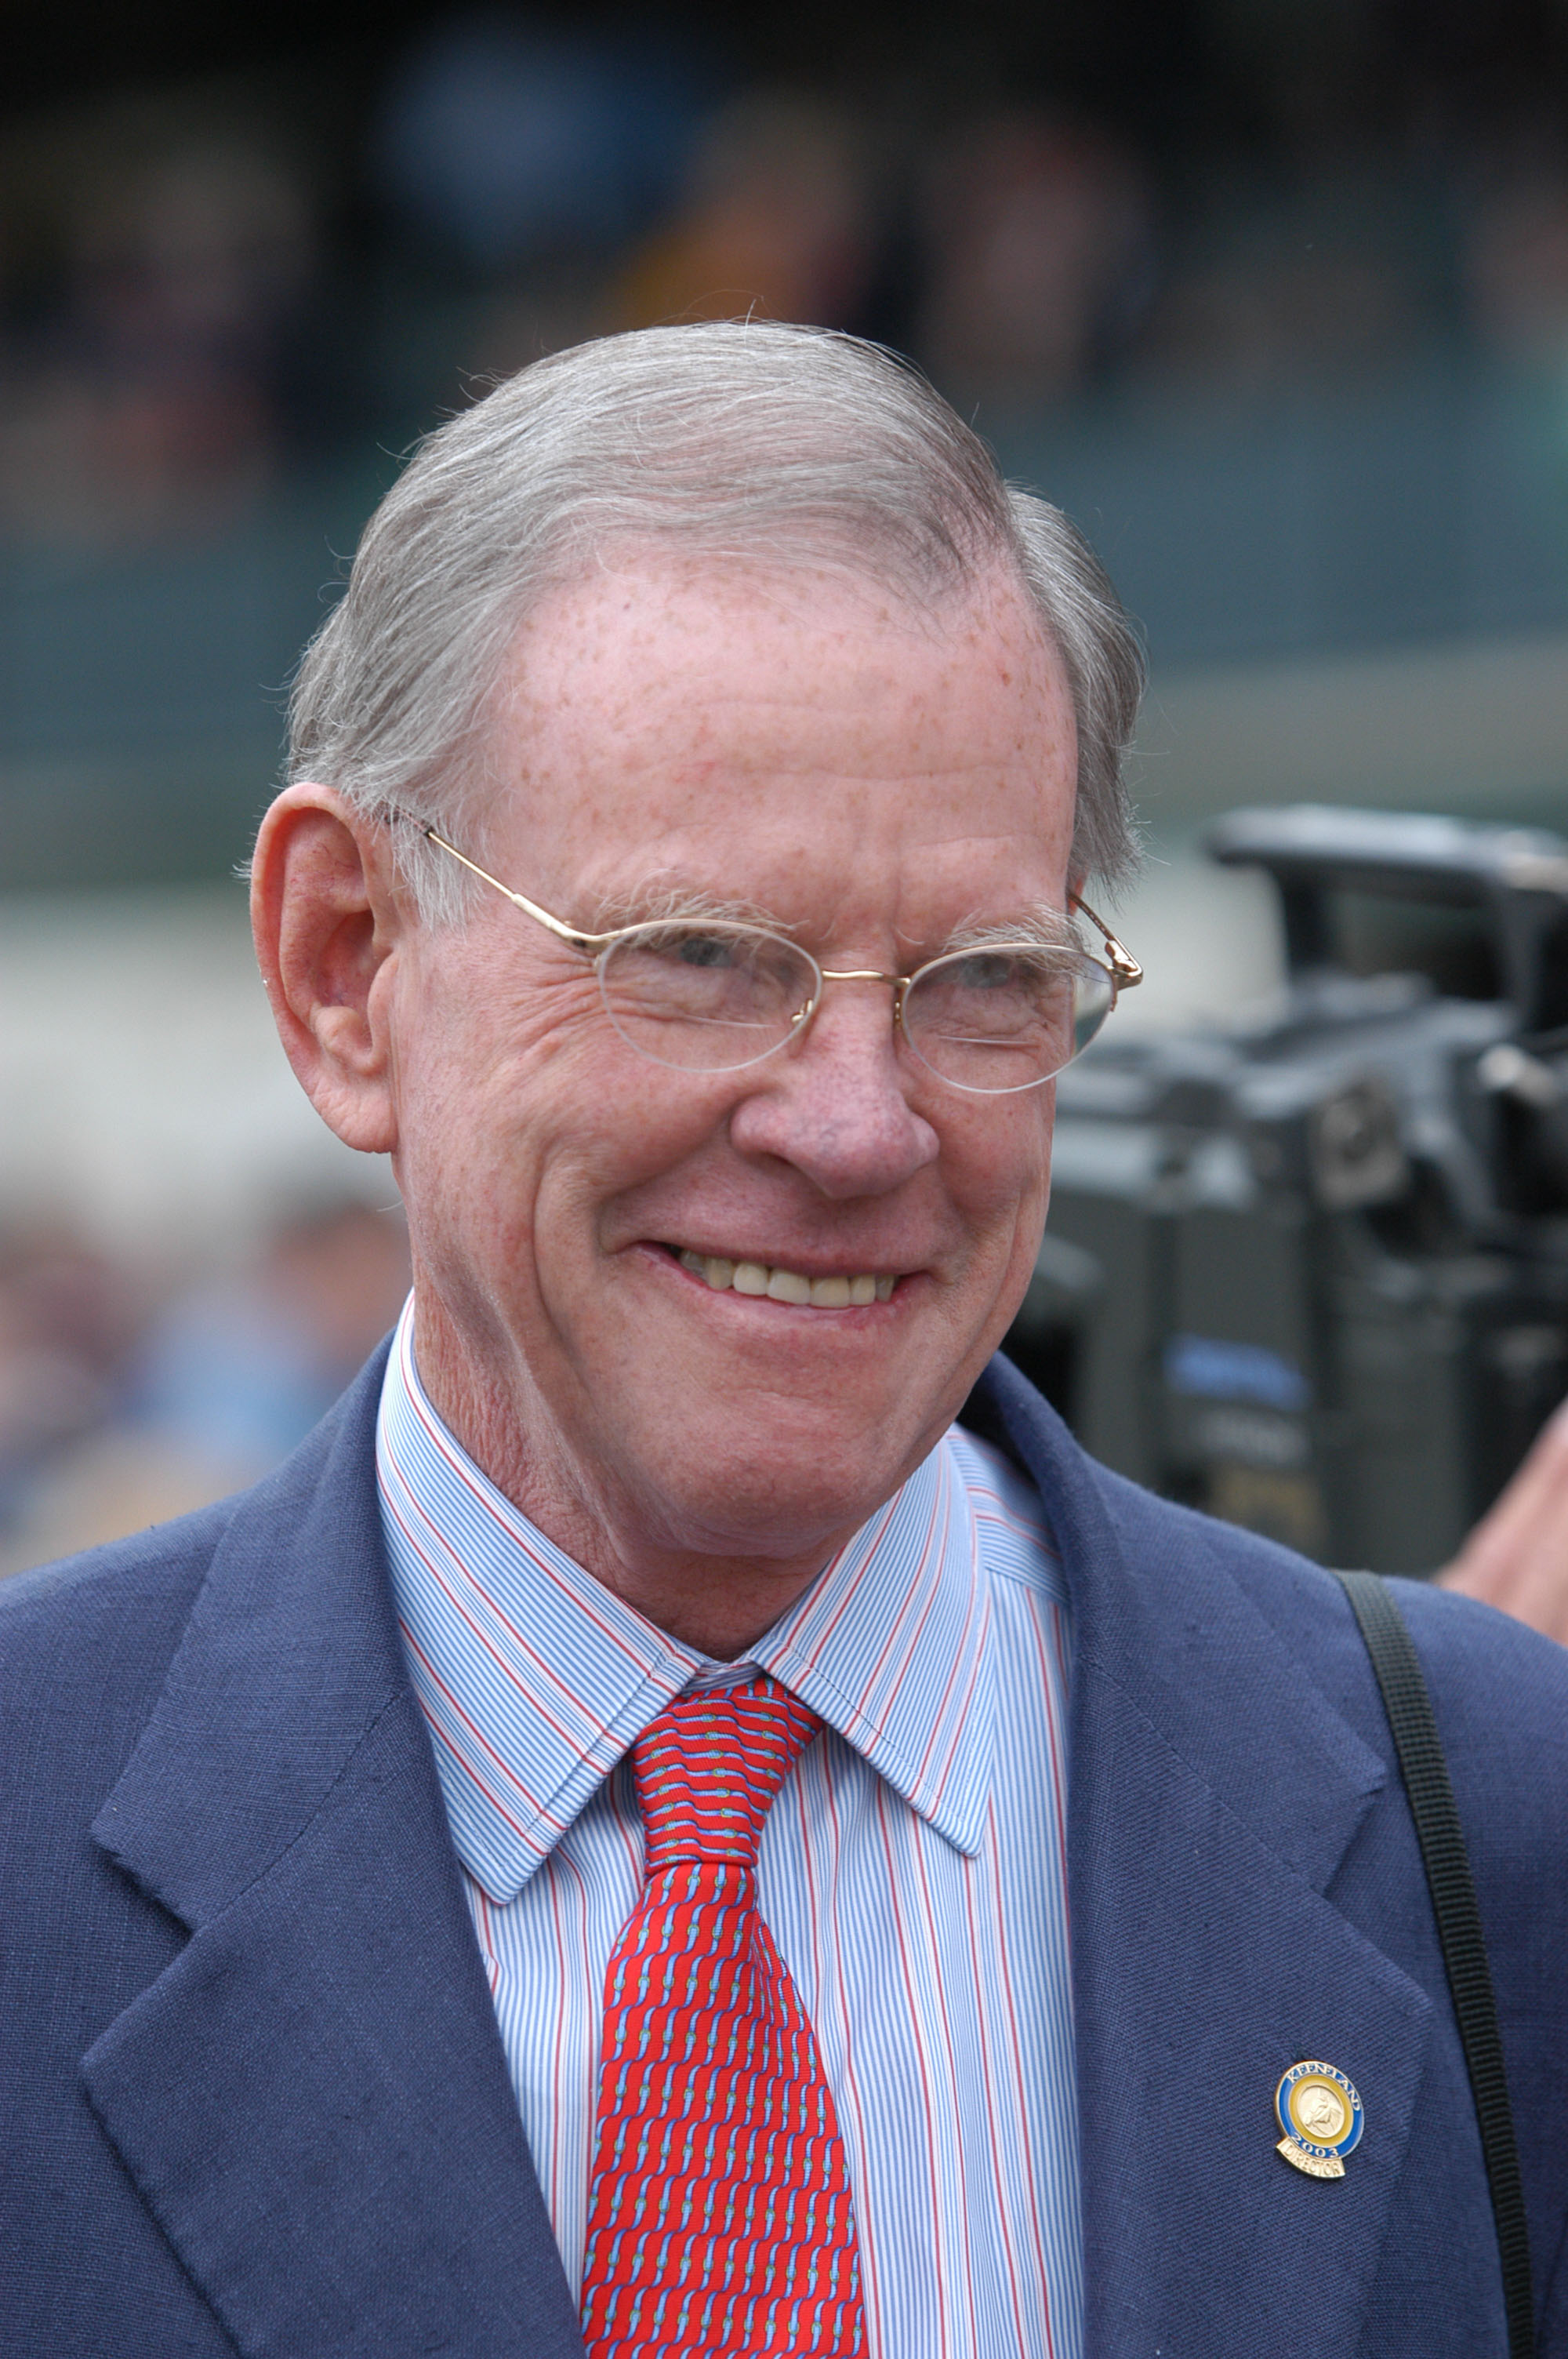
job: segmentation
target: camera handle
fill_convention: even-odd
[[[1293,981],[1336,964],[1333,897],[1346,892],[1476,911],[1492,942],[1504,996],[1514,1006],[1518,1031],[1528,1036],[1568,1022],[1568,842],[1545,831],[1480,824],[1441,816],[1297,805],[1235,810],[1212,825],[1205,838],[1209,855],[1224,865],[1258,864],[1271,875],[1281,896],[1288,966]]]

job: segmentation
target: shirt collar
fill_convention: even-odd
[[[990,1599],[975,1508],[955,1451],[945,1440],[828,1563],[820,1578],[738,1666],[717,1665],[663,1633],[589,1575],[501,1495],[453,1437],[426,1397],[414,1360],[412,1303],[405,1310],[387,1364],[376,1425],[382,1527],[412,1677],[429,1721],[454,1843],[465,1864],[493,1902],[511,1900],[664,1704],[694,1682],[741,1676],[752,1664],[773,1675],[861,1755],[920,1816],[967,1854],[979,1850],[990,1788],[995,1722]]]

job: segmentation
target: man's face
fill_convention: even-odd
[[[831,981],[808,1032],[754,1067],[719,1075],[674,1071],[639,1058],[609,1024],[589,962],[485,889],[460,931],[415,930],[392,980],[397,1158],[416,1259],[420,1368],[464,1440],[557,1538],[590,1524],[617,1545],[781,1559],[836,1544],[889,1495],[936,1441],[1009,1323],[1032,1272],[1046,1207],[1052,1089],[985,1098],[946,1087],[896,1042],[885,984]],[[498,804],[481,857],[505,883],[574,925],[596,930],[694,892],[768,913],[829,968],[911,973],[968,923],[1012,921],[1065,902],[1076,764],[1071,704],[1059,661],[1011,583],[929,615],[827,575],[769,581],[659,560],[607,569],[537,610],[517,638],[489,752]],[[890,1299],[823,1309],[713,1288],[682,1253],[818,1277],[891,1277]]]

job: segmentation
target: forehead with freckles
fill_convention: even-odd
[[[488,765],[496,795],[486,836],[494,856],[511,859],[524,889],[585,926],[682,888],[734,897],[807,929],[863,922],[857,902],[869,895],[882,926],[911,936],[1063,899],[1073,820],[1076,738],[1065,669],[1020,586],[1000,571],[965,597],[935,608],[916,607],[843,574],[758,573],[660,560],[602,571],[553,595],[520,629],[494,704]]]

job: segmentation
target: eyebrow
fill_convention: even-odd
[[[801,929],[762,904],[743,897],[723,897],[699,887],[671,885],[657,892],[644,885],[599,901],[593,932],[609,932],[628,926],[702,923],[752,925],[793,940]],[[1050,954],[1079,953],[1083,946],[1071,913],[1037,901],[1015,917],[999,919],[970,915],[951,929],[941,946],[918,962],[923,964],[950,953],[1020,943]]]
[[[1083,947],[1072,913],[1045,903],[1034,903],[1019,918],[995,921],[973,917],[962,921],[948,936],[945,953],[1022,943],[1049,953],[1080,952]]]
[[[590,931],[607,932],[632,926],[708,922],[754,926],[788,937],[796,930],[762,905],[742,897],[725,897],[699,887],[673,885],[657,891],[647,885],[634,887],[625,894],[602,897],[596,905],[596,923]]]

